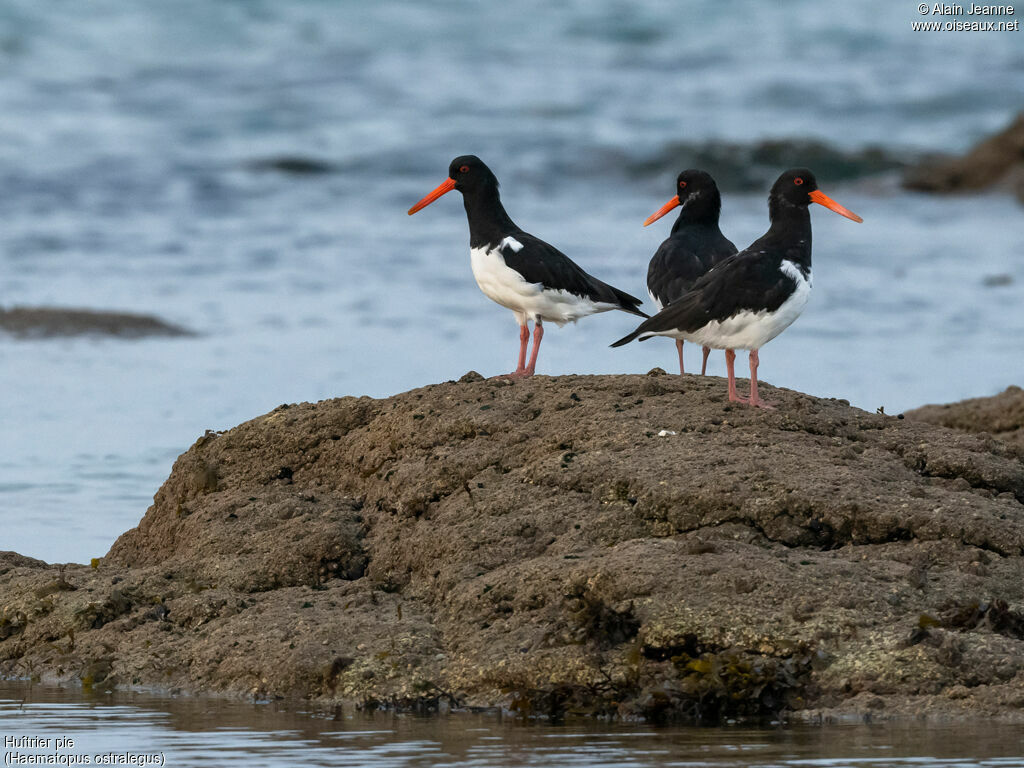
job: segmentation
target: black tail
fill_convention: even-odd
[[[631,333],[624,337],[618,340],[610,345],[612,347],[617,347],[622,346],[628,343],[637,338],[642,331],[638,328]]]
[[[638,308],[643,303],[642,300],[632,296],[618,289],[613,286],[609,286],[614,293],[619,303],[619,309],[646,319],[650,316]]]

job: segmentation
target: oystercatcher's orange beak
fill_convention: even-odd
[[[809,193],[810,201],[820,204],[829,209],[847,218],[859,223],[863,222],[862,218],[844,207],[830,198],[819,190],[814,190]]]
[[[665,215],[670,211],[681,204],[678,195],[676,195],[671,199],[656,212],[645,220],[643,226],[647,226]]]
[[[449,177],[435,189],[409,209],[408,215],[412,215],[433,202],[442,196],[455,188],[455,180]]]

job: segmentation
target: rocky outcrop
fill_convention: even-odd
[[[296,176],[315,176],[339,172],[340,169],[330,162],[317,158],[298,155],[281,155],[254,159],[245,163],[243,167],[253,172],[273,172]]]
[[[180,457],[143,520],[91,566],[55,566],[0,553],[0,673],[133,685],[401,706],[500,706],[531,714],[583,713],[654,719],[834,713],[980,715],[1024,720],[1024,464],[1013,448],[991,437],[851,408],[848,404],[765,387],[778,410],[766,412],[728,404],[721,379],[653,373],[645,376],[541,377],[514,382],[470,376],[380,400],[353,397],[280,408],[224,433],[208,433]]]
[[[35,307],[14,307],[9,309],[0,308],[0,331],[19,338],[45,338],[90,335],[112,336],[126,338],[135,338],[155,336],[183,336],[194,335],[190,331],[152,316],[131,313],[61,308]]]
[[[725,142],[716,140],[704,142],[672,141],[652,153],[637,156],[630,154],[602,157],[599,164],[588,158],[579,164],[590,167],[572,168],[577,173],[592,173],[596,167],[603,173],[620,171],[630,177],[641,174],[659,178],[667,169],[710,168],[721,190],[763,194],[769,189],[782,169],[793,167],[811,167],[820,179],[827,179],[830,187],[838,183],[862,180],[904,171],[908,165],[919,159],[905,150],[890,150],[880,146],[845,148],[815,139],[781,138],[748,143]]]
[[[1020,458],[1024,461],[1024,390],[1017,386],[1011,386],[997,396],[970,399],[950,404],[928,405],[906,413],[907,418],[939,425],[971,433],[986,433],[1010,446]]]
[[[908,189],[928,192],[947,193],[982,190],[997,185],[1003,185],[1014,190],[1019,199],[1024,203],[1024,113],[1020,113],[1012,123],[1003,130],[979,143],[961,157],[937,157],[928,159],[907,171],[903,180],[903,186]]]

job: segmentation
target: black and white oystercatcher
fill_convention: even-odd
[[[513,311],[520,328],[520,348],[517,367],[510,377],[526,377],[534,374],[539,347],[543,336],[543,321],[552,321],[560,326],[598,312],[618,309],[646,318],[646,314],[638,309],[642,301],[591,276],[556,248],[520,229],[507,214],[500,200],[497,178],[477,156],[467,155],[455,158],[449,166],[449,178],[407,211],[412,215],[453,189],[462,192],[470,230],[471,263],[474,276],[483,293],[499,304]],[[527,324],[534,321],[533,345],[528,364],[526,356],[530,333]]]
[[[714,179],[706,171],[691,169],[679,174],[676,184],[677,194],[644,222],[644,227],[656,221],[678,206],[681,210],[668,238],[664,240],[650,261],[647,278],[648,291],[659,311],[690,291],[698,279],[720,262],[737,252],[735,245],[723,235],[719,227],[721,197]],[[684,374],[683,339],[676,338],[680,372]],[[704,345],[701,375],[705,373],[710,347]]]
[[[821,192],[811,171],[798,167],[784,172],[774,184],[769,195],[770,229],[746,249],[720,263],[698,280],[687,294],[639,326],[634,332],[611,345],[620,346],[638,337],[642,340],[657,335],[688,340],[702,345],[726,350],[729,401],[749,402],[753,406],[771,407],[757,395],[758,349],[788,327],[802,313],[812,286],[810,202],[817,203],[859,223],[863,220]],[[750,399],[739,397],[736,392],[734,369],[735,349],[750,349]]]

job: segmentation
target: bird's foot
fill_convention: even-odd
[[[523,368],[525,369],[518,369],[510,373],[497,376],[494,378],[505,379],[517,379],[526,378],[534,375],[534,370]]]
[[[767,410],[774,410],[775,407],[772,403],[755,396],[756,397],[746,398],[743,400],[749,405]]]

